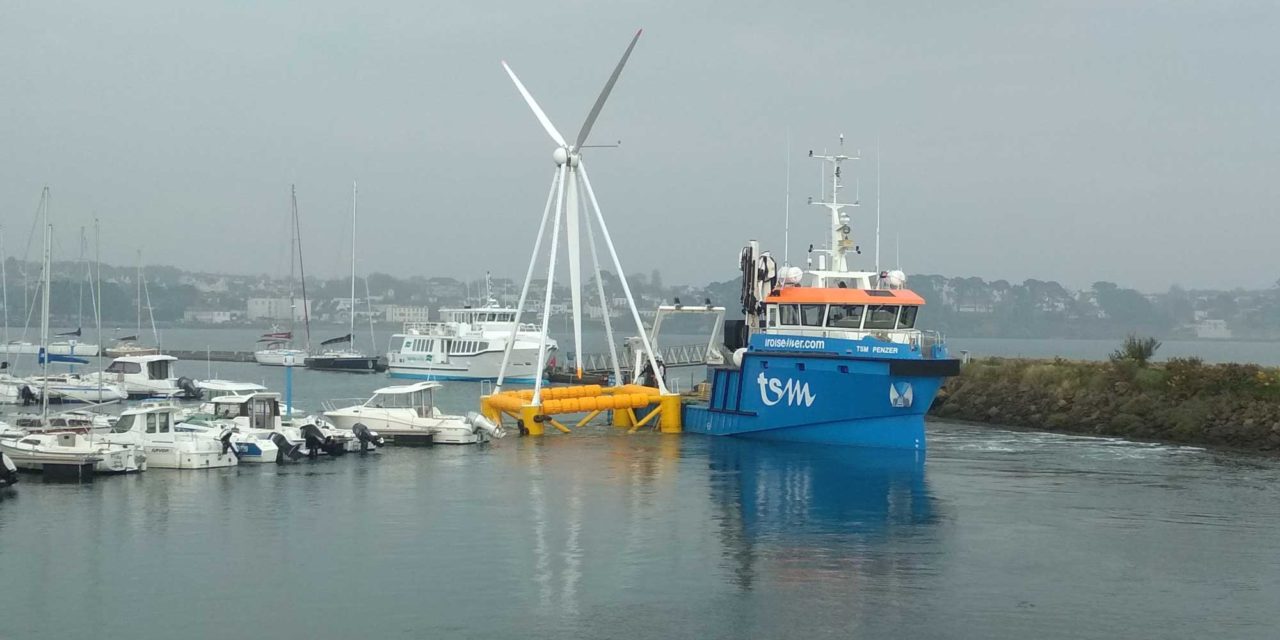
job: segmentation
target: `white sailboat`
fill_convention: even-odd
[[[306,326],[308,349],[298,349],[293,347],[296,325],[296,301],[294,297],[294,267],[301,257],[301,245],[299,220],[295,187],[291,186],[291,251],[289,281],[290,318],[289,330],[285,332],[277,332],[273,327],[273,332],[263,335],[258,342],[266,342],[266,347],[255,351],[255,361],[261,365],[274,366],[304,366],[308,355],[310,335],[309,330],[309,316],[305,293],[305,275],[303,281],[303,304],[304,322]]]

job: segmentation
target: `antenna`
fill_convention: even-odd
[[[875,270],[878,278],[881,271],[880,242],[881,222],[881,193],[880,150],[879,141],[877,138],[876,147],[876,214],[875,237]]]
[[[788,127],[786,135],[786,187],[784,215],[784,266],[790,266],[789,259],[789,224],[790,220],[791,176],[791,165],[790,161],[791,145],[791,140],[790,131]]]

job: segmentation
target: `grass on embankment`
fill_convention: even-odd
[[[1062,360],[981,359],[965,364],[960,375],[948,381],[932,407],[931,414],[942,417],[1053,431],[1233,447],[1263,451],[1280,451],[1280,369],[1243,364],[1205,364],[1197,358],[1176,358],[1160,364],[1114,356],[1111,362],[1086,362]]]

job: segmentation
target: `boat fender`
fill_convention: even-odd
[[[35,403],[38,399],[37,395],[34,392],[29,385],[23,384],[19,390],[19,395],[23,406],[28,406]]]
[[[739,348],[734,351],[732,355],[732,361],[735,367],[741,369],[744,357],[747,350],[746,348]]]

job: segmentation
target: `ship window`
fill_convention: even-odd
[[[170,425],[169,414],[165,413],[159,413],[161,414],[156,414],[160,433],[170,433]]]
[[[790,304],[779,305],[780,319],[779,325],[799,325],[799,310],[797,305]]]
[[[413,349],[413,347],[414,341],[410,340],[405,340],[403,347],[404,350],[409,350]]]
[[[829,310],[826,324],[829,327],[849,329],[858,329],[861,325],[864,308],[862,305],[831,305]]]
[[[125,433],[131,431],[135,413],[134,414],[122,415],[112,427],[112,433]]]
[[[898,328],[903,329],[910,329],[914,328],[919,307],[915,306],[903,306],[898,322]]]
[[[767,312],[766,325],[770,327],[778,325],[778,314],[777,305],[767,305]]]
[[[822,326],[826,307],[826,305],[816,304],[807,304],[805,305],[800,305],[800,309],[803,326]]]
[[[153,413],[147,414],[146,429],[146,433],[151,434],[156,433],[157,429],[157,415]]]
[[[169,375],[169,362],[165,360],[159,360],[148,363],[148,375],[149,379],[158,380],[168,379]]]
[[[899,307],[896,305],[872,305],[868,307],[865,321],[864,328],[869,329],[876,329],[880,330],[893,329],[896,323]]]

